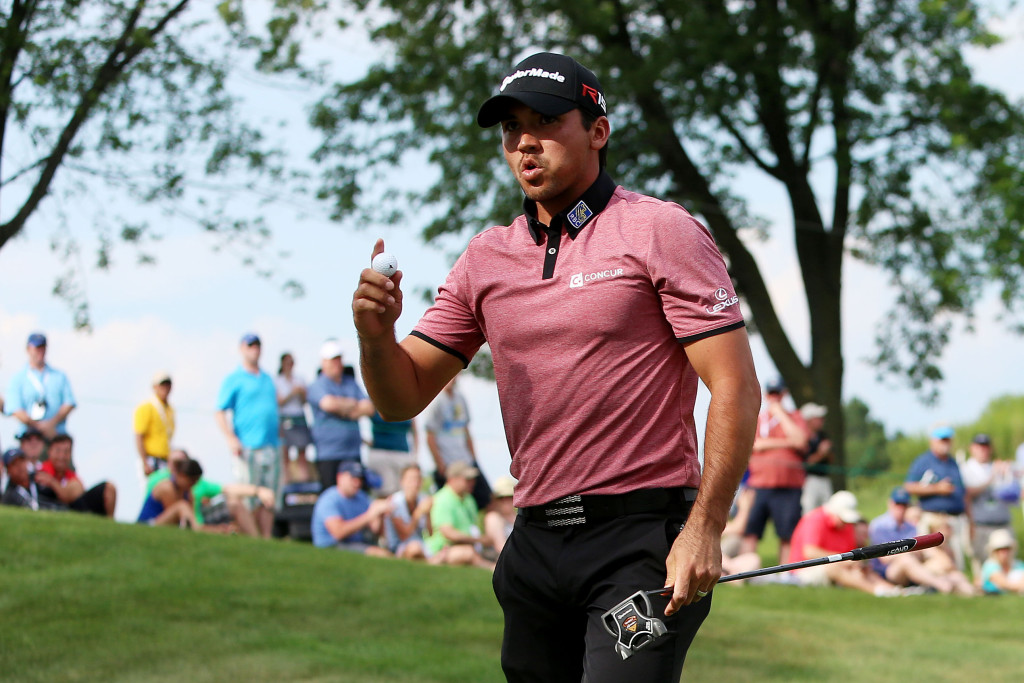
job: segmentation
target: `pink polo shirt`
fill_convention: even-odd
[[[642,488],[697,486],[700,478],[693,413],[698,377],[688,361],[683,344],[744,325],[728,272],[709,232],[678,205],[625,190],[602,176],[607,185],[607,205],[594,213],[577,205],[566,214],[585,218],[574,240],[563,229],[559,244],[536,244],[523,214],[509,226],[491,228],[475,236],[450,273],[435,302],[412,331],[416,335],[468,361],[485,342],[490,345],[507,440],[512,454],[511,473],[519,480],[514,497],[515,506],[539,505],[571,494],[616,494]],[[545,261],[557,256],[550,278],[542,278]]]

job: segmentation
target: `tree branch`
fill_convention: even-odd
[[[14,0],[3,35],[2,48],[0,48],[0,170],[2,170],[5,135],[15,85],[13,81],[14,67],[25,44],[28,32],[36,7],[36,0],[25,2]]]

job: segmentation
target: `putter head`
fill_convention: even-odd
[[[641,590],[635,593],[604,613],[602,617],[602,622],[606,630],[616,639],[615,650],[623,660],[630,658],[633,654],[654,642],[667,633],[667,629],[661,620],[653,616],[650,601],[645,591]]]

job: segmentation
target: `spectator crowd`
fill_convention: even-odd
[[[233,533],[270,538],[291,491],[312,492],[308,531],[314,546],[372,555],[491,569],[511,532],[516,515],[513,479],[504,476],[490,485],[479,468],[470,429],[470,407],[453,379],[423,416],[427,447],[434,467],[427,477],[416,462],[419,442],[416,422],[384,422],[363,390],[337,341],[328,339],[320,348],[318,374],[310,383],[296,373],[293,354],[281,354],[276,377],[261,368],[262,343],[258,335],[247,332],[239,342],[240,365],[225,377],[216,398],[214,418],[233,456],[234,482],[224,483],[207,480],[202,465],[175,442],[176,415],[171,400],[173,382],[168,372],[158,371],[151,377],[152,394],[135,408],[132,420],[135,448],[146,495],[136,518],[140,524],[176,526],[211,533]],[[1020,501],[1024,443],[1013,461],[994,458],[990,436],[974,433],[967,454],[953,453],[954,429],[943,424],[931,430],[928,449],[912,462],[901,485],[890,491],[883,514],[865,520],[854,493],[831,488],[835,465],[824,406],[810,402],[796,409],[782,381],[768,382],[749,464],[722,539],[724,573],[749,571],[761,566],[760,544],[770,521],[779,541],[779,564],[835,555],[859,547],[940,531],[947,540],[939,547],[861,562],[828,563],[759,579],[808,586],[837,586],[886,597],[931,592],[962,595],[1024,593],[1024,563],[1018,557],[1012,510]],[[2,413],[17,420],[17,445],[2,452],[3,504],[39,510],[80,512],[113,518],[119,493],[111,481],[86,487],[74,463],[74,441],[66,426],[76,404],[68,375],[46,363],[47,338],[34,332],[26,341],[27,364],[12,376],[0,401]],[[361,421],[366,420],[369,439],[364,439]]]

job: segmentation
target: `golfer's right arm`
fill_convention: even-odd
[[[402,311],[401,270],[390,278],[367,268],[362,271],[358,287],[353,297],[353,316],[360,343],[360,365],[365,386],[373,404],[384,419],[391,421],[407,420],[420,413],[443,388],[462,368],[462,362],[454,356],[416,337],[408,337],[400,343],[396,340],[394,326]],[[384,250],[383,240],[377,239],[371,258]]]

